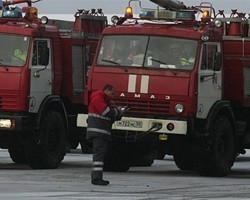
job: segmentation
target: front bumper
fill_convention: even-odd
[[[8,115],[1,113],[0,116],[0,132],[1,130],[10,131],[20,131],[31,130],[34,124],[32,121],[33,118],[30,116],[28,116],[20,114],[12,115]]]
[[[173,134],[186,135],[187,133],[187,121],[175,120],[152,119],[144,118],[124,117],[121,119],[123,120],[117,121],[113,124],[112,129],[117,130],[137,131],[142,132],[146,132],[148,131],[158,133]],[[87,127],[87,121],[88,115],[86,114],[78,114],[77,119],[77,126],[80,127]]]

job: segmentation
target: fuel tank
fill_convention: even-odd
[[[176,11],[181,9],[185,9],[186,7],[183,3],[177,0],[149,0],[152,2],[160,6],[169,10],[174,10]]]

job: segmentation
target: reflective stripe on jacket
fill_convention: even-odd
[[[193,57],[187,58],[189,59],[182,57],[181,56],[180,61],[183,66],[188,65],[193,65],[195,61],[195,58]]]

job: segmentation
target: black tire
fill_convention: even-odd
[[[13,134],[12,136],[11,143],[8,148],[8,150],[10,157],[12,160],[14,162],[18,164],[27,164],[28,162],[28,155],[30,148],[31,144],[30,146],[31,137],[28,136],[28,138],[24,136],[30,135],[28,133],[24,133],[20,132],[16,134]]]
[[[197,155],[199,150],[198,146],[198,142],[193,139],[189,138],[187,138],[184,136],[176,136],[175,141],[173,157],[176,165],[180,170],[196,170],[197,164]]]
[[[70,145],[70,149],[76,149],[78,147],[79,143],[79,141],[75,139],[75,141],[73,138],[72,141],[71,139],[69,143]]]
[[[135,152],[135,154],[131,156],[130,166],[151,166],[156,158],[157,156],[157,152],[158,154],[157,150],[153,150],[151,151],[146,154],[140,154]]]
[[[126,145],[126,144],[116,142],[118,143],[112,143],[112,144],[108,151],[106,157],[105,155],[104,167],[104,171],[121,172],[126,172],[130,167],[130,154]]]
[[[161,151],[158,151],[156,158],[158,160],[164,160],[164,159],[166,155],[166,153]]]
[[[71,128],[69,131],[69,135],[68,139],[69,143],[71,149],[76,149],[79,145],[81,141],[81,137],[84,137],[82,136],[83,132],[82,134],[82,129],[76,128]]]
[[[219,177],[226,176],[229,174],[231,167],[232,167],[236,157],[233,130],[232,126],[228,118],[224,116],[220,116],[216,118],[216,119],[211,130],[211,137],[208,142],[211,144],[209,149],[201,151],[199,158],[198,168],[198,172],[203,176],[208,176]]]
[[[174,156],[174,160],[177,167],[181,170],[195,170],[196,168],[196,161],[193,157],[193,155],[186,152],[185,153],[175,154]]]
[[[53,169],[58,168],[65,155],[66,151],[66,132],[65,123],[62,117],[58,112],[54,111],[50,111],[43,117],[43,121],[42,121],[39,133],[40,137],[40,142],[36,147],[33,155],[29,163],[30,166],[35,169]]]
[[[12,160],[14,162],[18,164],[27,164],[28,162],[27,155],[26,157],[26,152],[25,148],[21,146],[20,147],[16,147],[17,146],[13,147],[10,147],[8,150],[10,157]]]

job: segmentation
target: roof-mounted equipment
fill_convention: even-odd
[[[141,17],[139,18],[152,19],[157,19],[171,21],[180,21],[195,20],[195,15],[196,11],[192,9],[187,8],[182,2],[173,0],[149,0],[151,1],[158,5],[162,7],[162,9],[159,9],[159,7],[156,9],[141,8],[141,4],[139,0],[138,1],[140,4],[141,9],[142,9],[139,16]]]
[[[2,2],[3,6],[2,10],[2,14],[0,17],[7,18],[22,18],[22,13],[26,13],[24,17],[29,20],[33,20],[38,18],[38,12],[37,8],[33,7],[32,8],[32,3],[35,3],[40,1],[42,0],[8,0]],[[22,8],[16,6],[17,4],[21,4],[22,3],[27,3],[27,6]]]
[[[7,5],[3,7],[2,16],[4,18],[21,18],[22,16],[22,12],[21,8],[18,7],[14,5]]]
[[[133,18],[133,11],[131,6],[127,6],[129,7],[126,7],[125,17],[128,18]]]
[[[168,10],[177,11],[182,9],[186,9],[186,6],[183,4],[184,3],[177,0],[149,0],[152,2]]]

